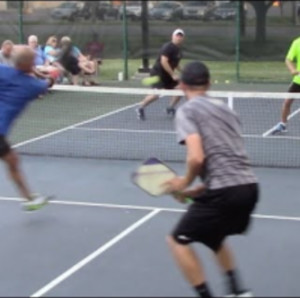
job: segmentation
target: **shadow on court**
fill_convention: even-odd
[[[167,197],[157,199],[149,197],[130,182],[130,173],[137,167],[137,162],[82,159],[22,157],[24,170],[33,189],[42,193],[55,195],[55,201],[41,211],[30,214],[21,211],[15,190],[7,179],[4,167],[0,167],[1,205],[0,232],[1,242],[0,249],[1,267],[0,296],[82,296],[193,296],[193,292],[181,276],[170,255],[164,238],[172,229],[186,207]],[[299,178],[300,170],[292,169],[272,169],[254,168],[262,185],[261,199],[251,229],[246,237],[234,237],[229,240],[235,252],[245,285],[251,288],[256,296],[298,296],[300,292],[298,277],[300,273],[300,262],[298,255],[300,240],[297,236],[300,224]],[[195,245],[201,254],[214,295],[224,295],[223,281],[210,252],[201,245]],[[170,164],[180,173],[184,173],[184,164]]]

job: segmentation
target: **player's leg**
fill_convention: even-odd
[[[229,294],[239,297],[250,297],[253,295],[242,287],[236,266],[233,254],[229,247],[225,243],[225,239],[227,236],[241,234],[245,233],[249,226],[251,219],[251,215],[255,207],[258,200],[258,188],[257,184],[251,184],[245,185],[225,188],[219,191],[219,201],[222,202],[215,205],[219,210],[221,220],[219,222],[219,234],[222,241],[214,246],[216,258],[225,276],[227,283],[227,289]]]
[[[16,153],[12,150],[10,146],[4,137],[0,135],[0,157],[6,165],[9,174],[12,180],[16,186],[20,194],[23,198],[27,200],[27,202],[23,204],[24,209],[30,211],[39,209],[46,204],[48,200],[46,197],[35,195],[31,193],[23,175],[20,168],[20,162],[18,157]]]
[[[288,117],[290,113],[292,104],[293,104],[294,100],[292,99],[286,99],[283,104],[282,109],[281,120],[284,125],[287,125],[288,119]]]
[[[171,100],[169,105],[166,110],[167,114],[173,116],[175,115],[176,111],[176,109],[175,108],[179,101],[180,101],[181,97],[179,96],[173,96]]]
[[[176,242],[172,236],[167,237],[167,241],[173,256],[177,264],[181,270],[186,279],[191,285],[195,290],[197,294],[201,297],[210,297],[212,296],[206,282],[204,270],[200,260],[197,256],[194,250],[190,245],[186,245]]]
[[[21,172],[19,159],[16,153],[12,150],[11,149],[8,153],[3,156],[2,157],[2,161],[3,160],[7,167],[8,172],[10,176],[10,177],[18,189],[19,192],[22,197],[28,200],[32,200],[31,193],[28,187],[24,177]]]
[[[183,274],[192,287],[200,297],[211,297],[211,292],[207,283],[203,267],[199,258],[198,258],[190,244],[194,242],[200,242],[210,247],[209,239],[206,235],[213,232],[210,231],[211,215],[214,216],[214,212],[210,212],[206,207],[206,205],[199,202],[191,204],[188,210],[183,216],[168,239],[168,243],[175,260]]]
[[[281,122],[278,123],[271,132],[272,135],[274,135],[287,132],[287,127],[288,117],[290,113],[292,104],[293,104],[294,100],[295,99],[289,98],[287,99],[285,99],[282,106],[281,115]],[[296,84],[297,83],[292,83],[289,88],[288,91],[288,92],[293,93],[300,93],[300,85]]]
[[[145,120],[145,111],[144,109],[150,104],[158,99],[160,97],[157,95],[149,95],[144,98],[144,99],[140,104],[138,108],[136,110],[137,116],[139,120]]]
[[[233,254],[229,247],[223,242],[220,248],[216,253],[216,258],[225,276],[227,283],[227,290],[230,295],[239,296],[243,295],[245,298],[247,294],[249,297],[252,293],[248,292],[242,287],[240,279],[236,266]]]

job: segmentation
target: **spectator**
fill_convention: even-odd
[[[71,52],[74,57],[78,60],[79,66],[82,71],[82,74],[84,79],[83,84],[86,85],[99,85],[93,80],[92,75],[96,75],[96,67],[94,61],[90,61],[87,57],[82,54],[78,47],[72,45]],[[72,41],[70,37],[66,36],[63,36],[61,40],[61,45],[68,44],[72,44]]]
[[[48,61],[44,52],[42,48],[38,43],[38,37],[34,35],[30,35],[28,38],[28,43],[29,47],[33,49],[35,53],[34,68],[34,73],[37,77],[42,78],[48,78],[52,71],[53,72],[59,72],[59,70],[57,67],[50,65],[49,61]]]
[[[78,85],[79,83],[79,74],[81,73],[81,69],[79,65],[79,60],[75,57],[73,52],[74,50],[72,43],[68,40],[63,40],[61,44],[61,50],[60,55],[58,59],[59,63],[63,66],[65,70],[71,74],[71,81],[73,85]]]
[[[10,66],[14,66],[13,58],[12,55],[14,44],[11,40],[6,40],[2,43],[0,53],[0,64]]]
[[[59,49],[57,48],[58,44],[57,38],[54,36],[50,36],[47,41],[45,46],[44,51],[46,58],[49,62],[51,64],[55,63],[59,54]]]

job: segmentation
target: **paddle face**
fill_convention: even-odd
[[[155,84],[159,82],[160,82],[160,77],[158,76],[152,76],[150,77],[145,78],[142,80],[142,84],[145,86],[150,86]]]
[[[132,175],[132,180],[136,185],[149,194],[153,196],[160,196],[164,194],[164,188],[163,184],[172,178],[176,177],[176,173],[157,158],[149,158],[138,167],[136,171]]]

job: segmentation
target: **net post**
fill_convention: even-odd
[[[127,18],[126,5],[126,1],[122,1],[123,7],[123,14],[122,12],[123,18],[123,50],[124,68],[124,80],[128,80],[128,29]]]
[[[231,95],[229,95],[228,98],[228,105],[231,110],[235,109],[234,108],[234,97]]]
[[[243,6],[243,1],[242,3],[239,1],[236,1],[236,31],[235,48],[236,72],[236,81],[239,82],[240,80],[240,5],[242,4]]]
[[[23,25],[23,1],[18,1],[19,17],[19,43],[22,44],[24,43]]]

